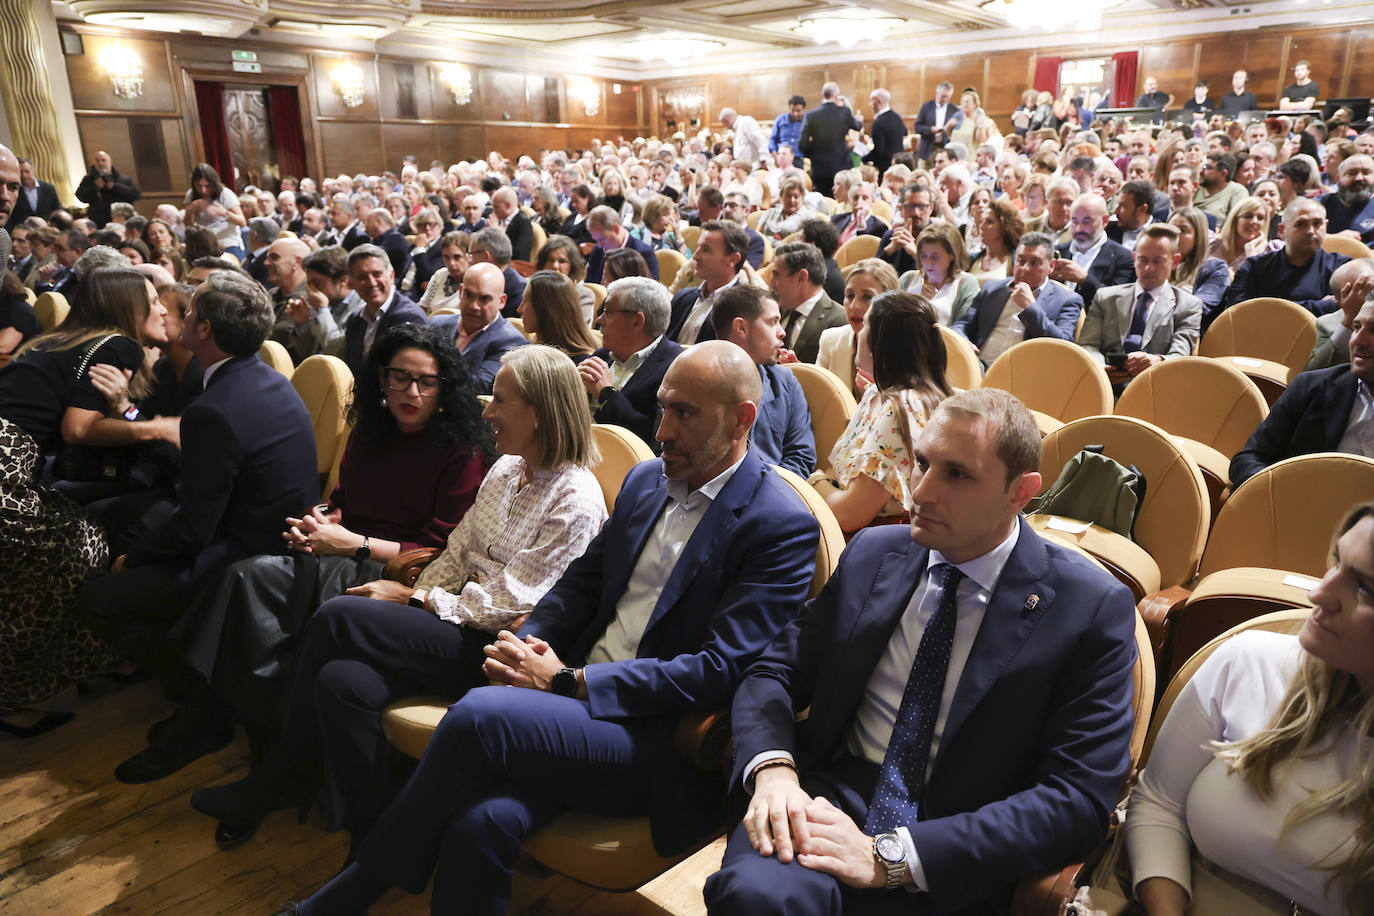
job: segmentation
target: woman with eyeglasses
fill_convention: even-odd
[[[268,812],[307,805],[322,793],[332,829],[346,828],[360,838],[389,799],[388,767],[392,752],[381,727],[386,704],[414,694],[436,694],[455,699],[474,686],[485,685],[483,648],[503,629],[514,630],[598,533],[607,516],[604,497],[591,468],[599,462],[588,399],[571,359],[553,348],[535,344],[506,352],[494,381],[492,401],[484,411],[501,455],[482,484],[472,509],[449,537],[444,551],[425,568],[413,586],[390,580],[372,581],[326,603],[310,621],[299,643],[279,741],[258,758],[246,780],[195,791],[190,801],[197,810],[220,821],[215,840],[229,849],[250,837]]]
[[[186,659],[247,725],[275,728],[295,649],[294,636],[318,606],[350,588],[379,579],[386,561],[416,547],[441,547],[471,507],[496,450],[470,378],[450,336],[418,325],[399,325],[378,340],[369,353],[366,368],[357,378],[349,416],[354,428],[344,449],[338,484],[325,505],[303,507],[300,516],[284,519],[283,554],[250,558],[228,566],[204,587],[178,626],[188,648]]]

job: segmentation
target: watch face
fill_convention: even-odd
[[[880,858],[888,862],[899,862],[905,860],[905,850],[899,836],[895,834],[884,834],[876,838],[876,850]]]

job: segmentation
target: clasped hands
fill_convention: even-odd
[[[610,366],[599,357],[593,356],[582,361],[577,367],[579,377],[590,397],[597,398],[603,390],[612,386],[612,374]]]
[[[352,554],[362,543],[363,537],[352,532],[340,524],[341,511],[336,509],[326,515],[326,506],[315,506],[302,518],[287,517],[286,521],[287,529],[281,535],[291,549],[320,556]]]
[[[550,692],[553,676],[565,666],[549,644],[544,640],[532,635],[526,636],[523,640],[510,630],[501,630],[494,642],[483,648],[487,657],[483,665],[483,671],[492,685],[522,687]]]
[[[795,859],[799,865],[828,874],[854,888],[880,888],[886,885],[886,871],[879,866],[873,854],[873,840],[843,811],[823,797],[812,798],[801,788],[797,772],[789,766],[772,766],[756,772],[754,792],[743,820],[752,846],[763,856],[776,855],[779,862],[788,863]]]

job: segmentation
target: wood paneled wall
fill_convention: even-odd
[[[1037,53],[1029,50],[922,59],[917,54],[907,59],[793,69],[760,67],[749,73],[714,76],[690,76],[653,81],[646,86],[646,103],[655,131],[666,131],[661,99],[669,89],[703,89],[708,120],[718,129],[717,113],[727,106],[757,117],[765,127],[786,108],[787,99],[794,93],[806,96],[809,106],[819,105],[821,84],[833,79],[860,113],[870,119],[866,95],[878,85],[892,92],[892,106],[910,122],[923,102],[933,97],[935,84],[948,79],[959,90],[970,86],[980,90],[986,111],[1006,130],[1022,93],[1032,84]],[[1374,95],[1374,55],[1357,53],[1374,43],[1374,27],[1299,30],[1264,29],[1141,44],[1137,84],[1154,75],[1165,90],[1173,93],[1179,106],[1188,98],[1197,79],[1208,80],[1213,98],[1229,90],[1231,75],[1237,69],[1247,69],[1251,87],[1262,103],[1274,103],[1291,78],[1292,63],[1308,59],[1325,98]],[[1069,59],[1111,55],[1109,51],[1097,52],[1076,48],[1037,52]]]
[[[132,100],[117,98],[98,64],[100,52],[117,39],[110,30],[63,25],[81,36],[85,53],[66,56],[85,162],[99,149],[110,153],[118,169],[132,176],[145,193],[136,207],[149,216],[158,203],[180,203],[187,189],[191,166],[204,158],[192,85],[196,79],[212,79],[237,87],[296,86],[300,93],[308,170],[314,176],[398,169],[402,155],[415,154],[423,165],[482,157],[492,149],[511,157],[548,147],[583,148],[594,138],[632,137],[649,130],[650,111],[636,83],[622,81],[618,94],[610,80],[589,79],[600,92],[599,111],[587,117],[583,101],[569,92],[568,78],[468,65],[474,86],[470,101],[460,107],[440,79],[440,63],[396,57],[373,57],[300,47],[119,33],[119,43],[138,54],[144,69],[144,95]],[[364,103],[348,109],[329,75],[346,58],[365,74]],[[257,51],[261,74],[234,73],[230,53],[234,48]]]

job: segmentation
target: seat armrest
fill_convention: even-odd
[[[1015,888],[1010,908],[1010,916],[1057,916],[1063,904],[1073,897],[1076,878],[1082,864],[1073,864],[1060,871],[1034,877],[1025,878],[1018,882]]]
[[[1155,655],[1157,660],[1167,638],[1169,622],[1173,614],[1186,603],[1191,595],[1191,591],[1181,586],[1174,586],[1147,595],[1140,599],[1137,608],[1146,626]]]
[[[413,586],[424,568],[443,551],[439,548],[417,548],[412,550],[403,552],[387,562],[383,570],[383,578],[400,582],[408,586]]]
[[[729,775],[732,739],[730,713],[727,708],[710,712],[691,711],[682,716],[675,731],[674,743],[677,752],[697,769],[709,773],[718,773],[727,779]]]

